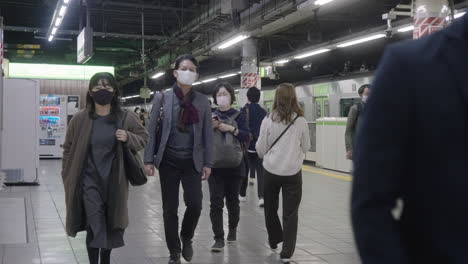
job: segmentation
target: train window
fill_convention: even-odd
[[[361,99],[359,98],[347,98],[345,99],[341,99],[340,102],[340,117],[347,117],[352,106],[361,102]]]

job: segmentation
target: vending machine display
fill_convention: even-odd
[[[78,107],[79,97],[75,96],[57,95],[40,95],[39,124],[39,150],[41,158],[62,158],[63,149],[62,148],[65,138],[70,111],[75,113],[76,109],[67,109],[70,108]],[[68,99],[70,97],[71,105]]]

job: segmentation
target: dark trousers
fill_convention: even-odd
[[[264,198],[264,181],[263,164],[262,166],[263,161],[264,160],[260,159],[257,153],[254,153],[248,152],[248,166],[250,178],[254,179],[257,175],[257,188],[258,198],[260,199]],[[248,183],[248,177],[243,178],[240,195],[245,197],[246,195],[246,191]]]
[[[184,192],[184,201],[187,208],[182,223],[182,227],[180,235],[183,239],[192,239],[202,210],[202,195],[201,174],[195,170],[194,165],[192,160],[184,160],[175,158],[165,155],[162,163],[159,169],[162,196],[164,225],[167,246],[171,254],[177,254],[181,252],[181,243],[178,232],[179,223],[178,218],[179,194],[179,187],[181,182]]]
[[[238,227],[240,211],[239,200],[239,191],[242,178],[240,174],[240,169],[231,168],[229,169],[213,169],[212,174],[208,180],[210,192],[210,199],[211,203],[210,208],[210,216],[215,239],[224,239],[223,217],[224,199],[226,199],[226,206],[228,210],[229,228],[234,229]]]
[[[283,248],[281,254],[282,257],[291,258],[295,250],[298,227],[298,213],[302,195],[302,171],[293,176],[280,176],[270,173],[265,170],[265,202],[264,206],[267,232],[269,241],[275,243],[283,242]],[[279,194],[282,190],[283,202],[283,228],[278,215],[279,199]]]
[[[248,181],[249,169],[250,165],[249,164],[248,156],[247,152],[244,152],[243,162],[243,166],[244,166],[242,171],[243,171],[242,177],[240,185],[240,196],[245,197],[248,185]]]

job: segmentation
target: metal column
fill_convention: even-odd
[[[413,37],[415,40],[428,35],[444,28],[449,24],[447,18],[450,14],[450,9],[449,4],[447,0],[416,0],[415,3],[414,28]]]
[[[243,107],[247,102],[247,92],[248,88],[255,87],[261,90],[261,79],[258,73],[257,43],[257,41],[253,39],[245,39],[242,44],[242,54],[241,77],[241,83],[239,93],[239,99],[238,103],[239,107]]]

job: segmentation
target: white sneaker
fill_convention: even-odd
[[[290,263],[292,260],[289,258],[282,258],[281,256],[281,261],[284,263]]]
[[[259,199],[259,207],[264,207],[264,199]]]
[[[239,201],[242,202],[246,202],[247,200],[248,199],[244,196],[239,196]]]
[[[255,179],[253,178],[249,178],[249,183],[250,185],[254,185],[255,183]]]

